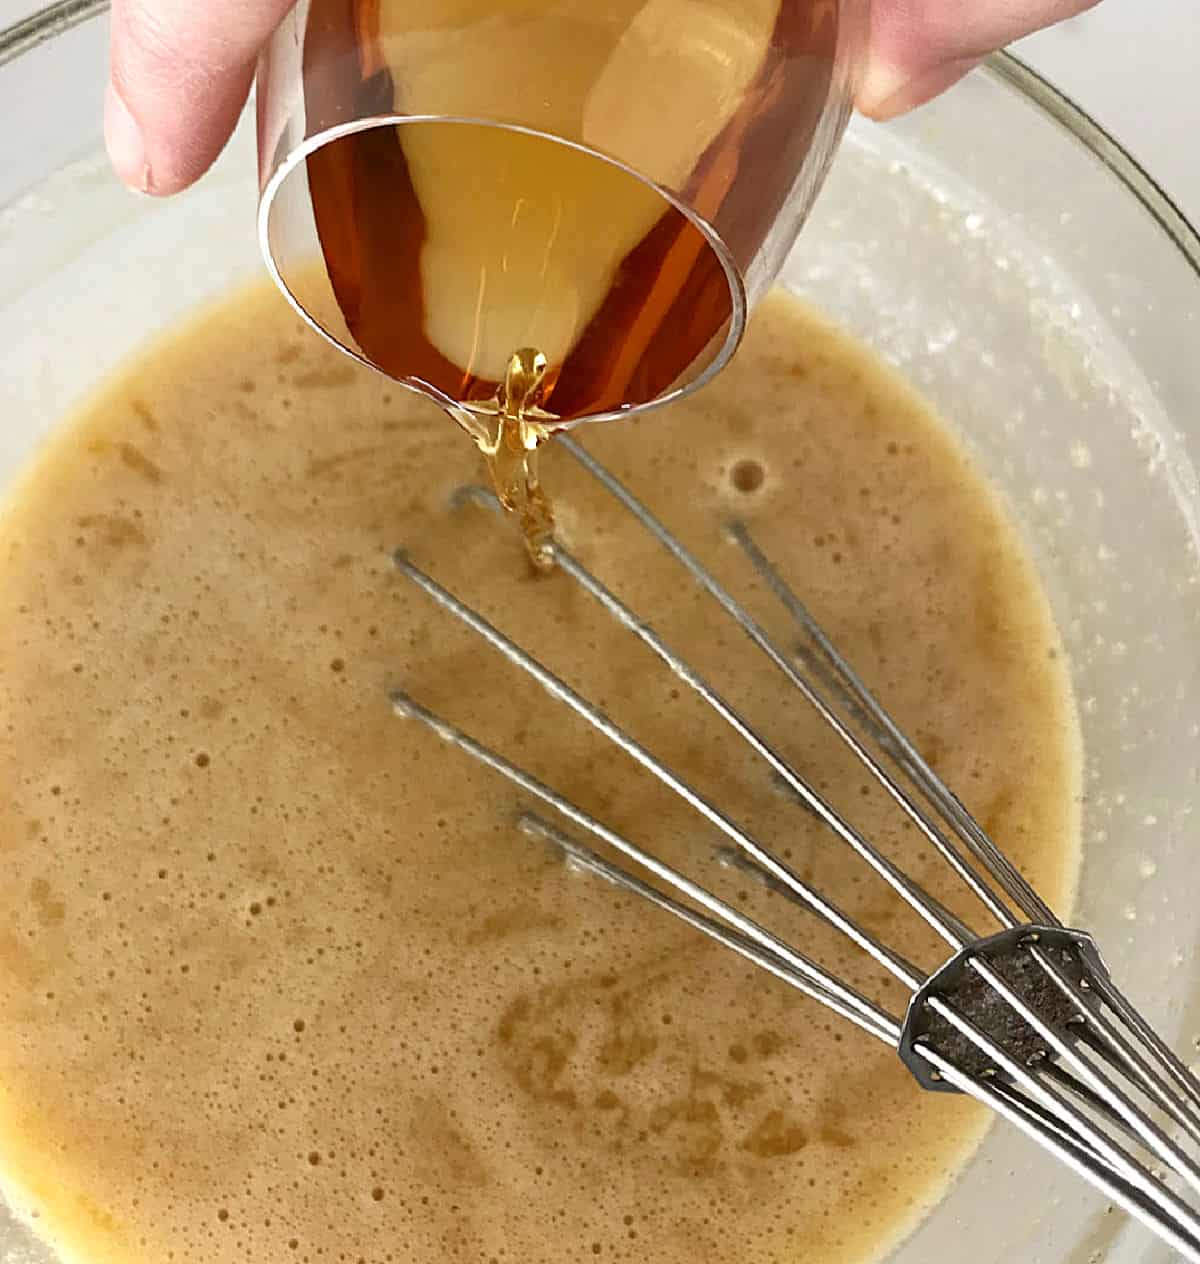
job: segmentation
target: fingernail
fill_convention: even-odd
[[[147,193],[152,192],[152,174],[146,158],[143,137],[139,126],[111,82],[106,91],[104,128],[106,145],[113,168],[124,183],[136,191]]]
[[[968,57],[939,64],[913,76],[886,64],[876,63],[870,66],[857,98],[858,109],[864,114],[878,121],[886,121],[926,103],[953,85],[978,64],[978,58]]]

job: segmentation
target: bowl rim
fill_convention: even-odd
[[[983,70],[1028,102],[1090,152],[1141,205],[1180,254],[1185,263],[1200,281],[1200,233],[1170,196],[1120,142],[1065,93],[1015,55],[1004,50],[985,59]],[[58,0],[0,30],[0,68],[70,30],[109,11],[111,0]]]
[[[1132,154],[1069,96],[1011,52],[1002,51],[987,58],[982,69],[1028,102],[1087,149],[1113,176],[1138,201],[1183,258],[1184,262],[1200,281],[1200,233],[1174,201]],[[59,0],[0,30],[0,68],[70,30],[109,11],[110,0]]]

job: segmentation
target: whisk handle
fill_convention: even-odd
[[[922,1087],[935,1092],[959,1092],[928,1056],[933,1050],[968,1075],[1004,1076],[996,1061],[947,1016],[947,1007],[1023,1065],[1053,1055],[1035,1028],[1035,1016],[1073,1039],[1085,1017],[1080,1006],[1094,1006],[1092,982],[1109,978],[1093,939],[1083,932],[1056,927],[1021,925],[968,944],[934,973],[914,994],[908,1006],[899,1044],[899,1055]],[[1074,989],[1069,993],[1045,970],[1044,959],[1047,953]],[[998,974],[1021,999],[1018,1007],[996,991],[993,978]]]

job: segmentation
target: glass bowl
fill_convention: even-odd
[[[1187,1059],[1200,1048],[1200,988],[1191,972],[1200,928],[1200,851],[1191,843],[1200,792],[1200,488],[1194,462],[1200,446],[1200,239],[1136,164],[1084,114],[1016,61],[1001,56],[941,101],[886,129],[855,121],[813,218],[784,269],[783,282],[810,298],[895,363],[952,422],[1007,498],[1038,561],[1071,656],[1086,752],[1084,860],[1075,919],[1095,930],[1117,979]],[[149,337],[263,268],[256,243],[254,139],[247,119],[216,168],[194,191],[165,204],[131,197],[111,177],[100,148],[106,5],[98,0],[64,0],[0,36],[0,229],[0,478],[9,481],[68,409]],[[1171,1254],[1005,1126],[997,1126],[942,1203],[892,1256],[900,1264],[970,1256],[975,1264],[1166,1262]],[[0,1215],[0,1259],[13,1264],[51,1259],[15,1220]]]

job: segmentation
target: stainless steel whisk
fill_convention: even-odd
[[[654,631],[556,541],[551,542],[554,563],[712,708],[799,799],[946,943],[946,963],[928,975],[868,931],[588,701],[399,552],[394,563],[404,576],[681,798],[728,841],[717,855],[823,919],[905,987],[911,996],[904,1015],[891,1013],[700,884],[609,827],[522,769],[398,691],[392,698],[397,714],[415,719],[635,866],[627,870],[607,859],[550,820],[526,811],[520,822],[524,832],[559,848],[572,864],[652,903],[841,1015],[895,1050],[925,1090],[966,1093],[994,1109],[1161,1236],[1184,1258],[1200,1264],[1200,1165],[1191,1147],[1200,1147],[1200,1084],[1114,985],[1089,934],[1064,927],[888,716],[740,523],[729,524],[730,537],[809,641],[803,653],[787,652],[631,492],[571,438],[558,441],[679,563],[836,734],[881,789],[973,895],[979,914],[972,926],[948,910],[857,830]]]

